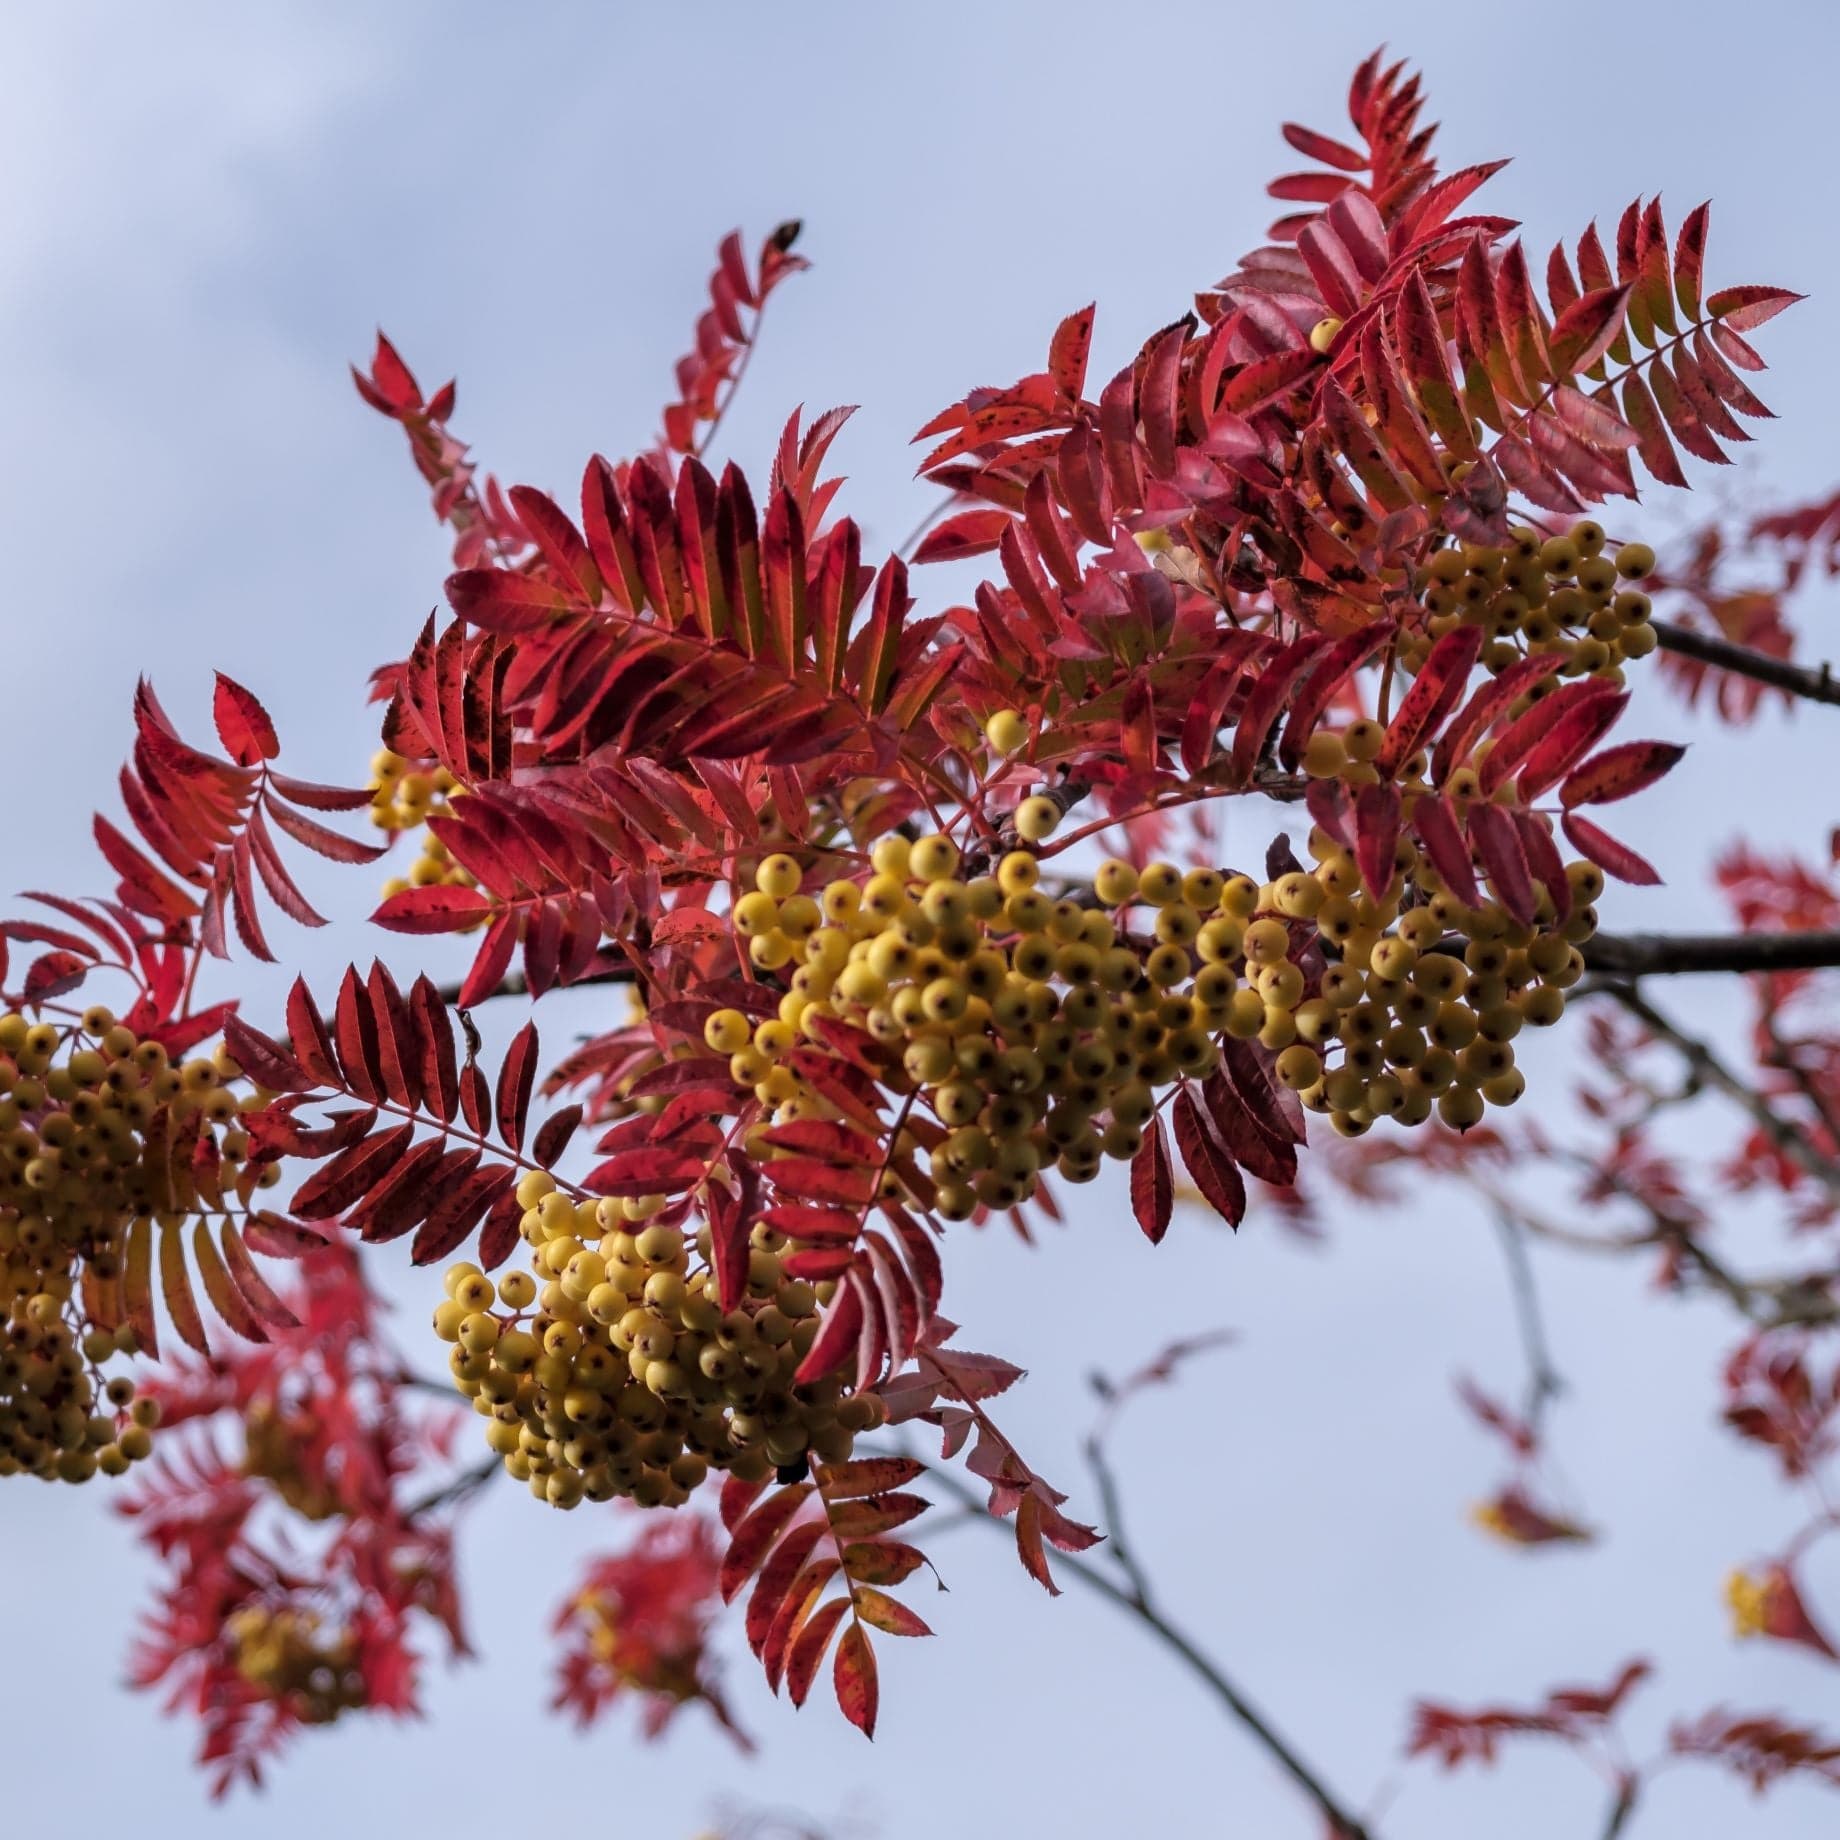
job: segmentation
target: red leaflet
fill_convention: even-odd
[[[1547,342],[1555,370],[1563,377],[1589,371],[1603,357],[1622,331],[1631,284],[1625,284],[1588,291],[1561,311]]]
[[[795,1706],[803,1706],[837,1627],[849,1608],[848,1598],[837,1598],[825,1604],[806,1619],[794,1637],[787,1657],[785,1676],[789,1697]],[[865,1687],[860,1678],[850,1684],[859,1710],[873,1721],[874,1703],[872,1679]]]
[[[1606,683],[1592,686],[1600,694],[1579,696],[1549,723],[1527,753],[1516,785],[1522,802],[1532,802],[1567,773],[1612,726],[1627,704],[1629,692],[1616,690]],[[1560,704],[1566,693],[1562,690],[1547,700],[1548,706]]]
[[[1472,749],[1488,729],[1531,685],[1557,672],[1562,660],[1555,655],[1532,655],[1518,660],[1490,682],[1483,684],[1453,720],[1433,751],[1432,778],[1442,785],[1459,766],[1465,764]]]
[[[1458,625],[1436,641],[1394,716],[1375,764],[1383,778],[1395,774],[1428,734],[1434,733],[1463,692],[1486,635],[1480,626]]]
[[[1360,787],[1355,798],[1354,841],[1356,860],[1369,893],[1377,901],[1383,900],[1395,873],[1395,855],[1401,823],[1401,796],[1398,786],[1388,779]]]
[[[716,1277],[720,1307],[725,1311],[737,1309],[747,1289],[750,1235],[753,1224],[753,1183],[745,1194],[714,1183],[708,1190],[706,1213],[711,1235],[711,1263]]]
[[[1637,437],[1637,450],[1649,471],[1664,484],[1685,488],[1687,481],[1669,441],[1654,399],[1638,373],[1632,371],[1623,378],[1622,403],[1624,418]]]
[[[1347,172],[1358,172],[1366,169],[1368,162],[1364,153],[1295,123],[1284,123],[1281,129],[1284,139],[1294,148],[1306,156]]]
[[[879,1706],[879,1693],[875,1660],[867,1637],[859,1623],[844,1631],[836,1651],[833,1681],[839,1705],[845,1716],[869,1738],[873,1738]],[[892,1604],[877,1592],[862,1592],[856,1598],[859,1614],[870,1617],[863,1598],[874,1598],[882,1604]],[[898,1628],[895,1633],[908,1634],[930,1633],[911,1612],[904,1612],[918,1628]]]
[[[513,1038],[499,1072],[495,1101],[496,1120],[501,1138],[514,1153],[521,1149],[534,1082],[537,1061],[538,1039],[534,1023],[527,1022]]]
[[[1267,661],[1248,690],[1235,731],[1232,752],[1232,772],[1235,782],[1243,784],[1251,780],[1270,731],[1293,686],[1326,642],[1319,635],[1309,634],[1291,642]]]
[[[621,1152],[595,1168],[583,1180],[583,1186],[600,1195],[631,1196],[679,1192],[704,1178],[708,1166],[702,1157],[668,1149],[637,1149]]]
[[[958,514],[946,520],[931,531],[915,551],[911,560],[915,566],[941,561],[958,561],[994,550],[1013,519],[1003,510],[979,509]]]
[[[819,1539],[828,1532],[823,1519],[810,1519],[789,1528],[778,1541],[758,1575],[747,1606],[744,1631],[750,1648],[757,1657],[762,1656],[774,1623]]]
[[[1573,770],[1560,788],[1561,803],[1566,807],[1615,801],[1643,790],[1671,770],[1685,754],[1685,746],[1655,741],[1634,741],[1606,749]]]
[[[1537,908],[1531,875],[1518,828],[1508,810],[1487,802],[1473,803],[1468,814],[1468,836],[1489,878],[1495,896],[1515,919],[1525,924],[1533,921]]]
[[[1175,1141],[1185,1166],[1204,1198],[1228,1224],[1237,1227],[1245,1212],[1246,1194],[1238,1166],[1215,1133],[1212,1125],[1187,1086],[1180,1087],[1171,1107]]]
[[[1048,367],[1056,385],[1065,396],[1076,401],[1080,399],[1084,385],[1096,306],[1089,306],[1069,315],[1060,323],[1050,343]]]
[[[864,1318],[862,1297],[853,1284],[841,1283],[825,1314],[817,1337],[798,1368],[795,1378],[801,1384],[818,1379],[836,1367],[856,1344],[862,1330]]]
[[[1353,799],[1347,784],[1340,780],[1311,779],[1305,788],[1305,805],[1314,823],[1344,849],[1353,850]]]
[[[599,577],[586,543],[569,518],[550,497],[530,486],[513,486],[508,495],[522,525],[563,587],[577,600],[592,603],[598,596]]]
[[[241,766],[250,767],[274,758],[279,753],[279,744],[272,722],[264,708],[251,692],[218,671],[213,702],[213,711],[217,731],[227,753]]]
[[[1251,661],[1273,643],[1265,636],[1246,629],[1225,636],[1185,715],[1179,744],[1183,767],[1191,774],[1199,773],[1211,762],[1225,713]]]
[[[242,1070],[259,1085],[273,1093],[307,1092],[317,1083],[288,1051],[271,1038],[250,1027],[237,1015],[226,1018],[224,1029],[226,1045]]]
[[[1564,864],[1553,838],[1548,820],[1542,814],[1521,810],[1511,813],[1532,878],[1548,890],[1556,919],[1562,922],[1569,916],[1572,906],[1571,888]]]
[[[1445,336],[1422,273],[1415,267],[1399,292],[1394,312],[1394,337],[1406,375],[1416,391],[1421,411],[1430,427],[1451,453],[1463,459],[1474,459],[1478,451],[1469,414],[1457,395],[1450,369]]]
[[[1710,296],[1705,303],[1706,314],[1738,333],[1752,331],[1806,296],[1789,290],[1767,286],[1747,285],[1722,290]]]
[[[1153,1119],[1131,1164],[1131,1190],[1133,1209],[1140,1227],[1153,1244],[1161,1242],[1171,1221],[1173,1205],[1173,1184],[1167,1137],[1160,1116]]]
[[[1159,332],[1146,346],[1140,360],[1142,369],[1138,405],[1144,450],[1155,473],[1165,476],[1175,469],[1180,410],[1180,374],[1182,354],[1195,322],[1190,314]]]
[[[719,1586],[724,1601],[731,1602],[765,1560],[771,1547],[814,1491],[810,1481],[781,1486],[731,1528],[731,1541],[721,1567]]]
[[[1564,833],[1581,854],[1618,879],[1637,885],[1659,885],[1662,879],[1656,870],[1641,856],[1574,811],[1567,811],[1561,820]]]
[[[1378,621],[1334,641],[1321,653],[1293,697],[1278,751],[1281,763],[1295,770],[1326,707],[1352,674],[1396,630],[1390,621]]]
[[[457,618],[484,630],[515,635],[535,631],[550,625],[575,610],[568,594],[533,577],[497,569],[473,569],[456,572],[446,583],[447,600]]]
[[[414,1124],[405,1122],[343,1150],[302,1185],[291,1202],[292,1212],[306,1220],[332,1219],[360,1198],[407,1149],[414,1135]]]
[[[1248,418],[1257,411],[1287,395],[1321,366],[1324,360],[1306,346],[1302,349],[1279,352],[1244,365],[1229,375],[1223,387],[1215,409]]]

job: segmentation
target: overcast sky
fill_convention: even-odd
[[[1526,219],[1535,249],[1662,186],[1672,218],[1714,196],[1709,275],[1804,288],[1816,298],[1761,334],[1778,421],[1746,490],[1815,491],[1836,474],[1838,257],[1827,221],[1836,12],[1830,5],[1445,7],[1020,4],[878,6],[92,5],[6,5],[0,131],[0,526],[10,555],[4,724],[13,795],[0,818],[9,886],[102,887],[86,831],[127,743],[131,685],[146,670],[181,723],[203,725],[213,665],[266,697],[298,773],[359,776],[375,741],[364,677],[404,649],[437,596],[446,553],[397,438],[352,395],[344,372],[383,324],[428,385],[459,374],[459,428],[491,468],[569,495],[589,451],[630,452],[648,439],[722,232],[802,216],[814,269],[779,294],[727,446],[759,473],[792,406],[864,405],[835,452],[872,545],[894,543],[924,505],[906,440],[944,402],[1037,367],[1056,319],[1096,295],[1100,377],[1261,237],[1285,117],[1340,132],[1347,75],[1381,33],[1425,66],[1449,164],[1514,153],[1487,204]],[[1541,1259],[1567,1395],[1554,1421],[1558,1453],[1602,1546],[1529,1558],[1489,1545],[1463,1523],[1494,1457],[1449,1397],[1457,1369],[1507,1391],[1520,1375],[1498,1250],[1485,1219],[1450,1203],[1340,1217],[1322,1255],[1255,1221],[1238,1238],[1189,1216],[1152,1252],[1111,1184],[1034,1252],[995,1232],[954,1244],[948,1306],[966,1335],[1031,1367],[1005,1423],[1085,1517],[1097,1512],[1076,1464],[1088,1368],[1134,1366],[1172,1336],[1230,1323],[1242,1340],[1129,1420],[1119,1460],[1145,1560],[1195,1631],[1357,1805],[1388,1788],[1387,1835],[1545,1840],[1600,1831],[1604,1790],[1566,1757],[1528,1747],[1491,1778],[1396,1774],[1410,1697],[1526,1699],[1649,1653],[1662,1669],[1629,1723],[1644,1748],[1677,1711],[1783,1707],[1840,1726],[1840,1669],[1728,1639],[1718,1592],[1727,1567],[1778,1542],[1794,1513],[1758,1458],[1713,1429],[1726,1316],[1651,1298],[1641,1272]],[[1308,1810],[1160,1651],[1077,1593],[1051,1604],[983,1530],[939,1540],[949,1597],[915,1599],[941,1639],[883,1646],[883,1733],[870,1748],[822,1703],[798,1716],[769,1698],[744,1652],[730,1678],[762,1754],[740,1761],[693,1715],[653,1750],[619,1721],[580,1741],[545,1713],[548,1615],[608,1520],[549,1515],[509,1489],[474,1517],[464,1559],[482,1664],[431,1677],[425,1724],[354,1723],[299,1743],[266,1800],[207,1810],[189,1728],[112,1684],[149,1574],[98,1494],[11,1485],[0,1518],[9,1654],[0,1747],[19,1833],[88,1833],[132,1786],[141,1835],[319,1835],[359,1814],[378,1831],[512,1830],[550,1808],[660,1840],[693,1833],[719,1799],[862,1814],[887,1838],[1167,1833],[1308,1840]],[[1814,847],[1832,818],[1832,735],[1810,712],[1730,742],[1654,698],[1646,729],[1703,741],[1633,820],[1670,885],[1605,903],[1622,929],[1716,923],[1703,865],[1727,837]],[[1630,1832],[1674,1840],[1833,1834],[1840,1800],[1793,1787],[1764,1802],[1703,1770],[1666,1777]],[[340,928],[275,937],[320,982],[378,947],[365,871],[314,880]],[[1734,1026],[1736,994],[1698,985],[1668,994],[1705,1029]],[[404,1337],[420,1337],[434,1276],[392,1273]],[[87,1798],[76,1722],[109,1765],[107,1800]],[[1735,1221],[1733,1256],[1768,1262],[1770,1222]],[[1840,1621],[1840,1551],[1811,1574]],[[590,1010],[561,1001],[540,1017],[555,1042]],[[1731,1126],[1709,1099],[1689,1122],[1704,1134]],[[1564,1088],[1563,1043],[1538,1070]]]

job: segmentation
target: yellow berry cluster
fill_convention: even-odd
[[[781,1256],[789,1242],[764,1224],[753,1229],[746,1294],[738,1308],[724,1313],[710,1268],[707,1229],[693,1246],[677,1228],[658,1222],[663,1197],[574,1201],[543,1171],[521,1178],[522,1235],[532,1248],[531,1271],[509,1271],[495,1283],[472,1263],[456,1263],[445,1275],[447,1298],[434,1310],[435,1333],[453,1345],[450,1364],[455,1384],[487,1422],[487,1443],[534,1495],[562,1508],[621,1496],[643,1506],[681,1506],[713,1467],[754,1481],[811,1458],[830,1463],[848,1458],[856,1433],[880,1423],[881,1405],[871,1396],[849,1394],[839,1374],[796,1386],[792,1376],[817,1335],[818,1311],[832,1287],[785,1276]]]
[[[127,1378],[102,1379],[100,1367],[134,1346],[133,1330],[122,1324],[119,1291],[126,1237],[137,1219],[173,1229],[200,1206],[199,1179],[187,1160],[168,1154],[169,1133],[182,1125],[212,1139],[223,1187],[231,1186],[250,1148],[237,1097],[222,1083],[236,1071],[222,1056],[172,1063],[158,1041],[142,1041],[98,1005],[69,1028],[0,1014],[0,1471],[82,1482],[99,1470],[114,1476],[149,1452],[158,1407],[136,1398]],[[279,1171],[263,1171],[265,1186]]]
[[[341,1512],[342,1504],[328,1479],[311,1476],[301,1461],[301,1451],[322,1429],[310,1407],[283,1408],[267,1400],[255,1400],[244,1414],[245,1452],[243,1466],[244,1474],[267,1481],[293,1510],[308,1520],[323,1521]]]
[[[379,828],[393,833],[425,826],[429,817],[449,815],[453,800],[465,795],[465,790],[444,767],[420,767],[387,749],[379,751],[372,760],[371,820]],[[432,830],[424,829],[418,854],[407,875],[387,878],[382,891],[386,899],[415,886],[475,886],[475,877],[457,862]]]
[[[709,1017],[704,1038],[779,1122],[835,1115],[787,1057],[834,1018],[862,1029],[888,1051],[885,1085],[925,1103],[905,1127],[928,1147],[939,1212],[951,1219],[1027,1201],[1050,1162],[1070,1181],[1091,1180],[1105,1159],[1134,1156],[1164,1086],[1213,1071],[1223,1037],[1257,1041],[1273,1054],[1276,1076],[1345,1135],[1359,1134],[1382,1116],[1413,1125],[1433,1114],[1462,1130],[1523,1090],[1511,1043],[1523,1026],[1555,1023],[1584,964],[1577,945],[1592,934],[1602,872],[1582,862],[1567,869],[1575,910],[1557,925],[1545,890],[1535,924],[1522,925],[1492,899],[1473,909],[1451,895],[1408,838],[1398,844],[1392,883],[1379,901],[1364,889],[1355,857],[1317,829],[1310,840],[1317,866],[1262,883],[1239,874],[1107,860],[1087,896],[1048,894],[1032,850],[1010,851],[990,874],[960,879],[958,848],[945,836],[881,839],[866,884],[834,880],[815,898],[799,892],[800,870],[791,857],[768,857],[733,914],[757,967],[776,971],[798,955],[774,1017],[754,1022],[732,1009]],[[1038,842],[1053,831],[1060,808],[1041,797],[1018,808],[1017,834]],[[1366,773],[1382,730],[1350,739]]]
[[[236,1669],[266,1697],[284,1703],[305,1724],[327,1724],[348,1710],[364,1705],[367,1697],[355,1639],[348,1633],[328,1637],[313,1614],[251,1606],[236,1611],[225,1623]]]
[[[1409,636],[1402,647],[1402,662],[1416,671],[1435,639],[1461,625],[1480,626],[1486,634],[1481,661],[1494,674],[1528,654],[1563,654],[1562,675],[1595,676],[1621,683],[1623,662],[1652,653],[1657,643],[1649,596],[1634,585],[1652,574],[1656,559],[1649,545],[1631,542],[1609,553],[1601,525],[1584,520],[1564,535],[1545,539],[1531,529],[1517,529],[1506,547],[1463,545],[1438,550],[1422,568],[1415,585],[1429,617],[1423,630]]]
[[[925,1114],[910,1110],[908,1129],[928,1148],[939,1213],[954,1219],[1027,1201],[1050,1163],[1072,1181],[1090,1180],[1106,1157],[1132,1157],[1154,1112],[1156,1087],[1213,1070],[1233,977],[1195,960],[1203,915],[1228,898],[1228,879],[1211,870],[1172,871],[1151,936],[1137,937],[1099,907],[1125,905],[1137,895],[1137,877],[1120,863],[1101,870],[1094,903],[1042,889],[1038,855],[1024,847],[1005,853],[989,874],[961,878],[959,849],[943,834],[912,841],[897,833],[875,844],[867,881],[832,880],[816,898],[798,892],[801,870],[789,856],[768,857],[732,913],[756,967],[776,970],[798,956],[775,1016],[752,1024],[736,1010],[719,1011],[706,1022],[705,1038],[780,1122],[833,1116],[831,1108],[787,1060],[795,1046],[821,1039],[826,1017],[860,1027],[887,1050],[886,1085],[925,1103]],[[1061,812],[1052,799],[1026,800],[1013,817],[1019,838],[1038,843],[1052,833]],[[1238,902],[1253,888],[1241,878],[1230,894]]]
[[[1596,929],[1593,901],[1603,888],[1603,872],[1585,861],[1567,865],[1573,909],[1562,924],[1554,919],[1550,894],[1542,888],[1534,922],[1521,924],[1495,899],[1472,907],[1452,895],[1409,837],[1397,842],[1392,880],[1381,900],[1366,890],[1353,854],[1315,828],[1308,843],[1315,869],[1294,871],[1238,895],[1240,909],[1204,923],[1197,945],[1202,956],[1225,967],[1226,1032],[1256,1039],[1275,1054],[1275,1076],[1344,1136],[1360,1135],[1382,1116],[1412,1126],[1432,1116],[1461,1131],[1479,1122],[1487,1105],[1511,1105],[1525,1089],[1512,1044],[1524,1026],[1549,1027],[1564,1013],[1565,993],[1585,969],[1579,947]],[[1309,976],[1299,962],[1314,944],[1321,967]]]

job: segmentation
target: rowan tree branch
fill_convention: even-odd
[[[1658,975],[1782,972],[1840,967],[1840,931],[1799,931],[1772,933],[1702,934],[1598,934],[1581,948],[1588,969],[1618,978]]]
[[[1793,1123],[1774,1110],[1765,1097],[1725,1065],[1708,1044],[1690,1035],[1652,1006],[1633,984],[1607,980],[1595,987],[1613,999],[1659,1038],[1669,1043],[1685,1060],[1698,1081],[1725,1094],[1743,1110],[1779,1153],[1794,1163],[1836,1199],[1840,1199],[1840,1164],[1817,1148]]]
[[[1056,1569],[1129,1614],[1200,1679],[1232,1718],[1272,1757],[1322,1815],[1331,1840],[1374,1840],[1370,1829],[1340,1804],[1317,1771],[1307,1763],[1266,1717],[1186,1633],[1172,1623],[1140,1585],[1122,1585],[1093,1563],[1067,1554],[1056,1554]],[[990,1513],[981,1499],[949,1472],[933,1466],[929,1472],[947,1494],[977,1513],[965,1517],[1007,1536],[1008,1526]],[[1114,1544],[1120,1536],[1114,1521],[1111,1532]],[[1128,1576],[1142,1577],[1133,1563]]]
[[[1597,934],[1581,948],[1589,970],[1611,977],[1731,973],[1740,974],[1840,968],[1840,931],[1806,931],[1781,933],[1691,934]],[[629,964],[595,972],[570,986],[633,983],[638,975]],[[511,972],[482,1001],[529,994],[523,973]],[[438,987],[438,995],[449,1007],[457,1004],[461,984],[457,982]],[[1066,891],[1078,897],[1081,891],[1068,883]]]
[[[495,1455],[483,1460],[417,1500],[404,1511],[405,1519],[412,1521],[436,1510],[462,1502],[492,1481],[503,1469],[503,1460]]]
[[[1661,648],[1786,691],[1790,695],[1832,705],[1840,705],[1840,679],[1825,661],[1817,667],[1802,666],[1672,622],[1652,621]]]

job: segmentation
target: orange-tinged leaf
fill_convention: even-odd
[[[806,1618],[793,1640],[787,1658],[785,1676],[790,1697],[795,1707],[803,1705],[839,1623],[849,1609],[849,1599],[840,1596],[823,1605]],[[871,1725],[875,1716],[872,1684],[862,1704]],[[872,1661],[869,1681],[873,1682]]]
[[[187,1268],[181,1222],[171,1221],[160,1227],[159,1262],[162,1294],[170,1317],[182,1340],[200,1355],[209,1356],[210,1350]]]
[[[267,1332],[247,1300],[233,1283],[211,1238],[208,1220],[201,1218],[194,1223],[192,1252],[206,1295],[219,1317],[238,1335],[249,1341],[260,1343],[268,1340]]]
[[[840,1501],[899,1489],[925,1472],[925,1465],[916,1459],[900,1456],[885,1456],[860,1459],[824,1466],[820,1473],[822,1491],[827,1500]]]
[[[833,1682],[839,1705],[845,1716],[869,1738],[873,1738],[879,1707],[879,1692],[876,1663],[867,1635],[859,1625],[853,1623],[839,1643],[834,1663]],[[799,1697],[795,1689],[795,1704]]]
[[[756,1506],[733,1528],[729,1547],[722,1563],[719,1586],[724,1602],[730,1602],[761,1565],[772,1546],[814,1491],[811,1482],[798,1482],[781,1487]]]
[[[220,1221],[220,1241],[228,1270],[238,1289],[256,1313],[269,1324],[284,1329],[298,1327],[298,1319],[273,1291],[255,1265],[234,1222],[227,1217]]]
[[[928,1636],[933,1633],[929,1626],[911,1609],[883,1592],[865,1584],[857,1584],[852,1594],[856,1612],[862,1620],[889,1634],[906,1637]]]
[[[898,1584],[927,1562],[918,1548],[902,1542],[883,1540],[863,1540],[851,1544],[843,1551],[844,1570],[851,1579],[863,1584],[886,1585]]]

